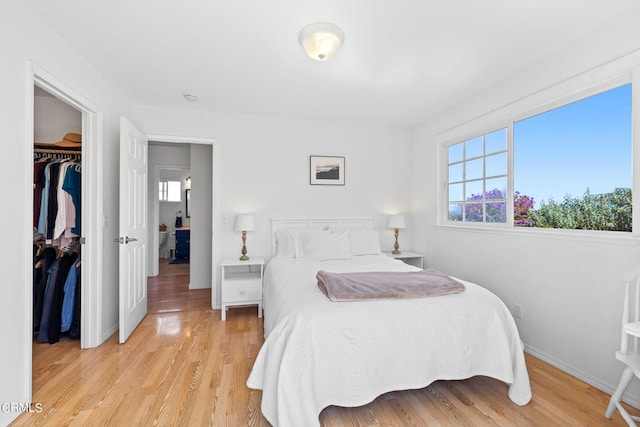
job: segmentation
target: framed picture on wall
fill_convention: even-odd
[[[345,157],[325,156],[310,156],[310,185],[345,185]]]
[[[191,189],[187,189],[185,190],[186,208],[186,217],[189,218],[191,217],[191,201],[190,199]]]

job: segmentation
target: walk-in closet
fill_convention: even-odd
[[[40,345],[54,344],[63,339],[80,339],[81,309],[80,305],[82,256],[81,251],[81,216],[82,208],[81,193],[82,171],[82,113],[37,86],[34,89],[34,148],[33,177],[33,325],[34,355]]]

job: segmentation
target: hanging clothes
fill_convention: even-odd
[[[61,164],[60,162],[54,162],[50,164],[49,179],[47,211],[45,215],[45,228],[46,232],[45,234],[47,239],[53,239],[53,235],[55,224],[55,220],[58,209],[58,202],[57,198],[58,188],[58,181]]]
[[[61,323],[60,332],[69,332],[73,318],[75,295],[80,273],[80,266],[79,257],[73,264],[68,274],[63,288],[64,292],[63,301],[61,311]]]
[[[41,148],[36,144],[34,150],[33,193],[34,259],[33,286],[33,329],[37,341],[52,344],[59,341],[61,334],[66,333],[75,338],[80,338],[80,270],[79,253],[69,250],[74,247],[79,248],[78,238],[81,232],[81,177],[80,152],[75,150],[65,150],[65,146]]]
[[[38,331],[40,327],[41,319],[43,308],[45,292],[49,275],[49,270],[56,258],[57,254],[57,250],[52,247],[47,247],[42,249],[39,255],[34,258],[34,274],[33,295],[34,299],[33,314],[33,330]]]
[[[58,209],[56,214],[53,235],[52,239],[79,237],[79,233],[73,233],[72,229],[76,229],[77,218],[76,209],[74,204],[72,195],[64,189],[64,184],[67,180],[67,176],[71,174],[76,174],[76,169],[80,166],[70,162],[65,162],[61,164],[57,187],[58,185],[57,198],[57,205]],[[63,239],[60,245],[65,246],[70,243],[65,239]]]
[[[79,255],[74,252],[68,253],[60,251],[61,252],[49,270],[49,276],[46,287],[40,325],[37,338],[38,342],[48,342],[52,344],[59,341],[61,329],[62,317],[62,309],[64,297],[64,287],[70,270]]]
[[[80,236],[81,226],[80,222],[81,212],[81,165],[71,157],[65,157],[60,159],[47,157],[43,159],[39,158],[34,162],[34,225],[40,233],[44,235],[49,243],[61,247],[66,246],[72,242],[72,238]]]
[[[75,164],[73,167],[68,169],[64,180],[62,188],[70,197],[75,213],[75,220],[73,224],[67,224],[67,227],[73,235],[80,236],[81,224],[80,210],[81,202],[81,169],[79,164]]]
[[[73,339],[80,339],[81,325],[81,275],[79,269],[77,279],[76,288],[74,297],[73,312],[72,320],[69,331],[69,337]]]
[[[42,159],[37,159],[34,163],[33,186],[34,190],[33,199],[34,200],[33,204],[34,208],[33,213],[33,227],[38,228],[39,217],[40,213],[40,205],[42,197],[42,192],[45,180],[44,175],[46,166],[51,160],[43,157]]]

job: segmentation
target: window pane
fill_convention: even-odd
[[[181,201],[181,182],[179,181],[169,181],[167,187],[168,191],[168,195],[167,199],[168,201],[177,202]]]
[[[506,202],[491,202],[486,204],[486,221],[493,223],[502,223],[506,222]]]
[[[629,84],[514,123],[514,190],[519,196],[533,199],[532,207],[524,210],[518,220],[539,227],[619,230],[630,231],[632,166],[631,113],[631,85]]]
[[[466,168],[466,172],[465,179],[468,180],[482,178],[483,176],[483,158],[478,159],[465,162]]]
[[[449,197],[448,202],[448,220],[453,221],[484,222],[506,222],[507,176],[506,129],[500,129],[489,134],[470,139],[464,142],[464,149],[462,153],[458,151],[459,144],[448,147],[448,153],[451,157],[448,160]],[[453,159],[458,159],[461,154],[462,162],[452,165]],[[488,157],[485,152],[488,149],[492,152]]]
[[[463,199],[463,184],[461,183],[459,184],[450,184],[449,187],[449,201],[462,201]]]
[[[468,141],[464,144],[466,145],[465,150],[465,158],[468,159],[476,157],[482,156],[483,152],[483,138],[479,137]]]
[[[466,182],[466,190],[465,199],[466,201],[473,200],[483,200],[483,197],[482,197],[484,189],[482,180]]]
[[[463,220],[462,215],[462,204],[449,204],[448,215],[448,220],[451,221],[461,221]]]
[[[503,151],[507,149],[507,129],[505,128],[486,135],[485,140],[485,150],[486,154],[489,154],[500,151]]]
[[[460,144],[453,145],[448,148],[448,163],[452,163],[457,162],[463,160],[463,143],[458,143]]]
[[[449,177],[448,181],[451,182],[458,182],[463,180],[463,163],[453,165],[449,166]]]
[[[482,203],[467,203],[465,207],[465,220],[471,222],[483,222],[483,212],[484,212]]]
[[[499,154],[493,155],[486,157],[486,176],[488,177],[502,175],[506,175],[507,171],[507,156],[506,152]]]
[[[507,195],[507,180],[506,176],[501,178],[497,178],[486,180],[486,190],[485,199],[489,200],[496,199],[506,199]]]

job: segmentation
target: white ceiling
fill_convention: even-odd
[[[457,104],[470,95],[487,88],[559,49],[568,46],[632,13],[640,15],[640,0],[330,0],[316,1],[290,0],[28,0],[42,17],[124,93],[134,104],[233,113],[334,120],[411,127]],[[306,25],[318,21],[333,22],[345,31],[345,44],[331,61],[320,63],[307,58],[298,42],[298,31]],[[201,100],[195,104],[186,103],[183,93],[196,94]]]

